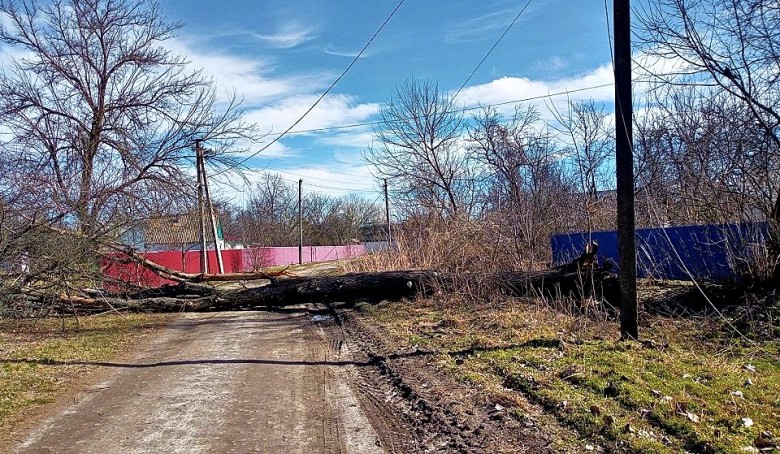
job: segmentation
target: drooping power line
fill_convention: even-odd
[[[487,103],[474,106],[459,108],[446,113],[462,113],[481,109],[487,107],[497,107],[512,104],[517,104],[525,102],[555,97],[575,93],[609,87],[615,84],[612,82],[556,92],[519,99],[494,103]],[[408,119],[399,119],[397,120],[380,120],[342,125],[292,131],[283,134],[290,135],[305,134],[345,129],[351,129],[369,126],[373,126],[401,121]],[[284,133],[269,133],[270,136],[280,136]],[[264,150],[260,150],[258,153]]]
[[[406,0],[400,0],[396,6],[372,36],[344,70],[301,116],[294,122],[289,127],[270,142],[257,151],[251,154],[232,166],[225,169],[218,173],[221,174],[241,165],[258,154],[265,150],[278,141],[288,133],[304,119],[319,103],[341,80],[354,65],[379,34],[385,27],[403,4]]]
[[[452,98],[454,101],[463,89],[470,81],[482,65],[500,43],[506,35],[526,10],[532,0],[528,0],[522,8],[500,36],[476,66],[463,83]]]

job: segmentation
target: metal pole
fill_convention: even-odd
[[[636,287],[636,255],[634,195],[632,116],[631,44],[630,0],[613,0],[614,24],[614,39],[615,43],[614,54],[616,125],[616,166],[618,247],[619,277],[621,296],[621,337],[625,339],[638,339],[638,311]]]
[[[303,265],[303,234],[302,211],[302,184],[303,180],[299,178],[298,199],[298,209],[299,231],[299,264]]]
[[[195,142],[197,177],[197,192],[198,214],[200,253],[200,265],[201,273],[205,274],[208,273],[208,263],[206,250],[205,227],[205,222],[203,198],[203,194],[204,190],[203,185],[203,176],[201,170],[201,164],[203,157],[202,149],[200,145],[202,140],[196,140]]]
[[[392,244],[391,223],[389,202],[388,189],[388,183],[386,177],[384,180],[384,188],[385,204],[386,212],[387,230],[387,234],[388,250],[390,250]]]
[[[216,219],[210,195],[208,180],[205,164],[205,155],[201,162],[201,174],[203,179],[203,183],[206,205],[209,217],[214,240],[214,244],[218,265],[219,274],[224,274],[224,265],[218,240],[218,232]]]

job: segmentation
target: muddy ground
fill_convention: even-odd
[[[492,397],[476,388],[463,385],[432,365],[432,353],[417,349],[403,350],[357,311],[339,311],[337,318],[343,333],[358,352],[376,367],[359,369],[359,386],[364,387],[358,395],[373,402],[380,401],[383,397],[410,426],[415,452],[506,453],[547,453],[558,452],[550,447],[552,440],[558,436],[577,437],[572,432],[556,424],[540,424],[534,416],[543,414],[542,408],[529,403],[523,407],[537,413],[521,420],[507,410],[508,402],[499,398]]]

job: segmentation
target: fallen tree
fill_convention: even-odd
[[[597,244],[592,247],[577,259],[563,266],[537,271],[522,271],[487,274],[442,273],[431,270],[419,270],[354,273],[338,276],[316,277],[299,277],[285,270],[271,272],[265,271],[216,275],[186,273],[170,269],[150,261],[126,246],[115,243],[103,243],[103,247],[121,254],[113,260],[134,262],[175,283],[155,288],[121,292],[96,289],[69,288],[66,292],[55,294],[33,291],[24,292],[21,298],[15,298],[12,304],[45,307],[61,313],[95,313],[113,310],[152,312],[232,310],[281,307],[305,304],[337,303],[352,304],[360,301],[375,302],[386,300],[392,301],[440,292],[448,292],[466,288],[490,288],[514,296],[531,296],[549,298],[571,298],[578,301],[588,298],[602,299],[617,306],[618,284],[609,262],[601,268],[596,261]],[[224,289],[212,284],[226,282],[238,283],[241,288]]]
[[[356,273],[324,277],[297,277],[285,272],[272,274],[260,273],[241,273],[247,283],[254,281],[252,286],[227,290],[202,283],[211,281],[207,276],[193,275],[190,281],[183,280],[176,284],[124,294],[95,290],[82,290],[80,296],[59,295],[54,302],[56,310],[64,312],[94,313],[109,310],[145,311],[150,312],[232,310],[282,307],[306,304],[352,304],[362,301],[368,302],[391,301],[457,290],[462,288],[489,287],[513,296],[533,296],[549,298],[571,298],[578,301],[588,297],[603,299],[616,305],[617,282],[610,266],[599,267],[594,264],[595,250],[564,266],[531,272],[508,272],[496,274],[463,274],[441,273],[429,270],[417,270]],[[228,280],[238,280],[239,275],[232,275]]]

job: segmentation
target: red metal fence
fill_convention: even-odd
[[[253,271],[265,267],[283,265],[298,264],[298,247],[263,247],[255,248],[222,250],[222,254],[225,273],[229,273]],[[137,263],[122,263],[114,259],[121,257],[115,255],[104,258],[104,271],[107,277],[146,287],[157,287],[174,282],[162,278]],[[200,273],[200,251],[166,251],[164,252],[153,252],[141,254],[146,259],[173,270],[191,273]],[[345,259],[364,255],[366,250],[364,245],[351,245],[349,246],[308,246],[303,248],[303,263],[309,263]],[[213,272],[218,268],[215,251],[211,250],[208,253],[209,269]]]

